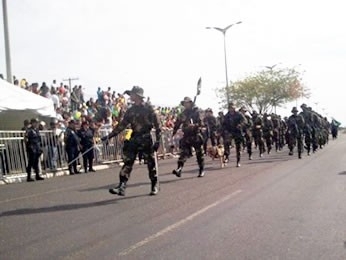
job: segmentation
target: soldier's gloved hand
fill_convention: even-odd
[[[156,151],[157,151],[160,145],[160,141],[159,143],[158,141],[154,143],[153,146],[153,150]]]

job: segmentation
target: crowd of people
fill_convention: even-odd
[[[15,85],[33,93],[52,100],[53,102],[59,126],[67,128],[69,120],[74,120],[81,125],[82,122],[94,122],[97,127],[105,128],[109,127],[110,128],[117,125],[130,105],[125,94],[126,93],[118,93],[110,87],[103,90],[100,86],[95,93],[96,98],[85,99],[82,85],[76,85],[72,88],[62,82],[59,85],[55,79],[49,85],[45,82],[40,83],[30,83],[24,78],[19,80],[14,76],[13,81]],[[171,107],[154,106],[155,110],[159,116],[162,127],[172,128],[174,120],[180,112],[182,108],[181,106]],[[150,98],[147,98],[146,102],[150,104]]]
[[[266,153],[271,153],[273,149],[279,152],[286,144],[289,150],[289,155],[293,155],[295,149],[300,160],[304,151],[308,156],[325,146],[328,142],[330,130],[333,132],[333,137],[337,138],[337,126],[334,122],[330,122],[304,103],[301,107],[301,113],[296,106],[291,111],[292,115],[284,118],[275,114],[259,114],[255,111],[247,111],[244,106],[237,109],[235,104],[231,102],[226,113],[220,112],[215,116],[211,108],[199,109],[189,97],[185,97],[177,107],[154,107],[148,99],[144,101],[143,88],[136,87],[123,93],[117,93],[109,87],[105,91],[98,87],[96,100],[91,98],[85,102],[83,95],[82,86],[76,86],[70,90],[68,86],[62,84],[58,85],[54,79],[49,87],[43,82],[40,88],[36,83],[30,85],[25,79],[15,84],[44,97],[52,99],[57,113],[56,118],[51,123],[51,127],[65,127],[64,138],[70,174],[80,173],[76,167],[76,161],[81,151],[83,155],[84,172],[93,171],[93,156],[90,151],[97,140],[107,142],[111,138],[117,136],[126,129],[131,130],[123,149],[123,156],[124,164],[120,173],[120,180],[119,185],[109,191],[113,194],[125,195],[126,184],[130,176],[134,162],[137,156],[142,157],[148,166],[149,174],[152,184],[151,195],[157,194],[158,190],[155,161],[152,153],[157,150],[162,139],[161,131],[170,130],[167,141],[171,144],[170,148],[180,153],[176,168],[171,173],[181,178],[184,162],[195,153],[199,169],[198,177],[204,177],[204,158],[206,154],[216,157],[215,149],[222,146],[222,160],[224,164],[228,164],[231,148],[235,147],[236,157],[236,166],[240,167],[242,150],[247,150],[248,159],[252,160],[254,148],[258,150],[260,158]],[[32,158],[36,160],[36,156],[29,156],[28,175],[28,181],[31,181],[31,169],[35,163]],[[31,127],[28,121],[23,129],[34,136],[32,129],[36,122],[32,120]],[[154,144],[149,134],[154,127],[156,131],[156,141]],[[107,129],[101,136],[96,133],[103,129]]]

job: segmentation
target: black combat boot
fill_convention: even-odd
[[[115,187],[110,189],[109,190],[110,193],[113,194],[121,196],[125,196],[125,194],[127,178],[123,176],[120,176],[120,181],[118,185],[118,186]]]
[[[150,195],[157,195],[157,194],[159,190],[158,182],[157,177],[154,177],[151,181],[151,190]]]
[[[199,173],[198,177],[204,177],[205,174],[204,167],[200,167],[199,169]]]
[[[177,177],[181,177],[182,169],[183,168],[179,167],[178,168],[173,170],[172,173],[173,174],[177,176]]]
[[[240,158],[237,158],[237,163],[236,167],[240,167],[241,166],[240,163]]]
[[[34,173],[36,174],[35,179],[38,181],[44,180],[44,178],[40,176],[38,172]]]
[[[172,173],[173,174],[177,176],[177,177],[181,177],[181,176],[183,165],[184,164],[178,161],[178,168],[173,170]]]
[[[78,170],[76,166],[74,169],[74,173],[76,174],[80,174],[82,172]]]
[[[224,155],[224,159],[223,160],[224,164],[227,164],[229,161],[229,155]]]
[[[31,178],[31,173],[28,169],[27,167],[26,171],[27,169],[27,182],[33,182],[34,180],[35,179]]]
[[[27,177],[27,182],[31,182],[36,181],[30,176]]]
[[[41,181],[39,180],[44,180],[44,178],[37,174],[35,178],[36,180]]]

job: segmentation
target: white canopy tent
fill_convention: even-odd
[[[20,130],[23,126],[24,119],[39,118],[42,120],[47,120],[56,116],[54,109],[53,101],[51,100],[33,93],[0,79],[0,130]]]

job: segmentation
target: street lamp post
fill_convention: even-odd
[[[239,24],[243,22],[241,21],[238,22],[233,24],[231,24],[224,28],[223,29],[218,27],[206,27],[206,29],[214,29],[219,31],[223,34],[224,46],[224,54],[225,66],[226,84],[226,91],[227,102],[228,106],[230,102],[229,87],[228,75],[227,60],[226,43],[226,34],[227,30],[231,28],[233,26],[237,24]]]
[[[10,48],[9,33],[8,27],[7,8],[7,4],[6,0],[2,0],[3,12],[3,16],[4,32],[5,50],[6,63],[7,79],[8,82],[12,83],[12,78],[11,65]]]

